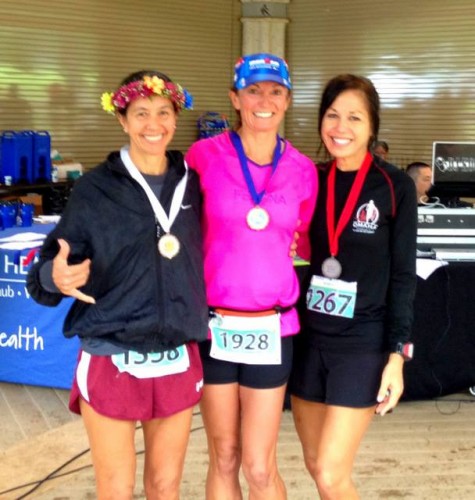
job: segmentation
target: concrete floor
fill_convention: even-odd
[[[375,418],[363,442],[357,460],[354,476],[362,499],[475,500],[475,398],[466,391],[437,400],[408,402],[401,403],[393,413],[382,418]],[[95,498],[94,481],[87,440],[80,418],[69,413],[67,409],[67,391],[0,383],[0,499],[83,500]],[[300,447],[293,425],[291,413],[284,411],[278,447],[279,468],[287,486],[289,500],[307,500],[319,498],[304,468]],[[207,460],[206,440],[198,408],[196,408],[182,486],[182,499],[203,499]],[[144,498],[142,486],[143,448],[141,433],[137,431],[138,465],[136,499]]]

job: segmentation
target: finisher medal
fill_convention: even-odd
[[[340,277],[342,270],[341,264],[336,258],[332,256],[325,259],[322,264],[322,272],[325,277],[333,279],[336,279]]]
[[[160,237],[158,244],[158,249],[161,255],[169,259],[171,259],[178,254],[180,249],[180,245],[179,241],[175,235],[168,233]]]
[[[170,210],[168,216],[167,214],[149,185],[138,168],[134,164],[130,156],[128,147],[124,146],[120,152],[121,159],[132,178],[138,182],[146,194],[155,215],[156,232],[158,239],[157,247],[160,254],[164,257],[170,259],[174,258],[179,252],[180,248],[180,243],[177,237],[170,233],[173,224],[180,210],[184,197],[187,185],[188,175],[188,168],[186,162],[184,163],[185,173],[176,186],[171,202]],[[163,229],[164,234],[160,237],[160,235]]]
[[[248,161],[240,136],[237,132],[233,131],[230,134],[230,138],[237,153],[242,172],[250,195],[255,206],[247,214],[246,219],[248,226],[252,229],[258,231],[265,229],[268,226],[270,219],[268,212],[259,205],[265,193],[265,189],[258,193],[255,185],[248,165]],[[275,148],[273,153],[271,177],[275,173],[282,151],[282,146],[281,139],[277,134]]]
[[[261,230],[265,229],[268,225],[270,220],[268,212],[264,209],[258,206],[251,209],[248,213],[246,219],[249,227],[254,230]]]
[[[326,214],[327,212],[327,227],[329,248],[331,256],[324,260],[322,264],[322,272],[325,277],[333,279],[339,278],[342,271],[342,267],[340,263],[335,257],[338,253],[339,249],[339,239],[344,229],[350,220],[356,206],[357,201],[360,195],[367,175],[372,163],[372,156],[368,151],[354,179],[340,215],[335,226],[335,205],[336,173],[337,167],[336,160],[333,161],[328,174],[327,185]]]

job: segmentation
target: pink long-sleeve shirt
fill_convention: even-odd
[[[273,175],[271,166],[259,166],[248,160],[248,164],[257,192],[266,190],[260,205],[270,216],[269,225],[263,230],[257,231],[248,227],[246,219],[249,210],[255,206],[245,181],[237,154],[227,132],[212,138],[201,140],[192,145],[186,156],[187,164],[198,172],[204,201],[203,210],[204,261],[207,296],[209,306],[245,311],[258,311],[270,309],[277,306],[286,307],[294,305],[299,296],[299,285],[292,259],[289,255],[295,231],[300,233],[297,252],[302,258],[309,258],[310,250],[307,232],[314,208],[318,189],[316,168],[312,160],[295,149],[288,141]],[[299,332],[298,318],[295,309],[281,314],[281,327],[282,337]]]

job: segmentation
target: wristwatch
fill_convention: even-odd
[[[399,343],[396,345],[396,349],[394,352],[402,356],[405,361],[409,361],[413,359],[414,348],[414,344],[409,342],[407,343]]]

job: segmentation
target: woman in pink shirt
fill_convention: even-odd
[[[201,408],[206,429],[210,459],[206,489],[208,498],[243,498],[238,477],[241,465],[248,484],[250,497],[277,500],[286,498],[286,489],[277,469],[276,446],[286,386],[292,361],[292,336],[300,330],[295,306],[299,293],[299,284],[289,252],[295,232],[299,232],[297,254],[305,259],[309,257],[307,230],[315,205],[317,190],[316,170],[312,161],[279,136],[278,131],[291,100],[291,83],[286,61],[272,54],[253,54],[241,58],[235,66],[234,85],[229,95],[238,116],[237,130],[196,142],[185,156],[189,166],[198,172],[203,196],[203,226],[207,299],[211,310],[210,339],[200,346],[204,368],[204,388]]]

